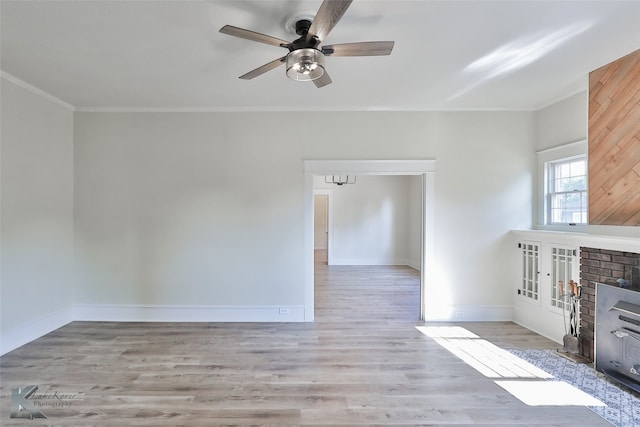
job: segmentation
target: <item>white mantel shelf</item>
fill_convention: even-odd
[[[530,240],[575,245],[583,247],[587,247],[612,250],[626,252],[640,253],[640,238],[636,237],[628,237],[608,235],[573,232],[550,231],[544,230],[511,230],[511,232],[518,240]]]

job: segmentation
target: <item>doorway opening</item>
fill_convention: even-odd
[[[322,264],[329,265],[329,253],[330,231],[330,204],[331,190],[316,190],[314,192],[314,264]]]
[[[353,161],[335,160],[306,160],[304,162],[305,180],[305,321],[314,321],[314,281],[315,241],[315,209],[314,176],[337,175],[419,175],[422,181],[421,198],[420,265],[420,318],[425,320],[425,299],[431,283],[432,269],[434,222],[433,224],[435,185],[435,160],[357,160]],[[331,238],[327,241],[328,251],[328,259],[331,260]]]

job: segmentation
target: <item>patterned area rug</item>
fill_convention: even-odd
[[[629,427],[640,426],[640,399],[592,368],[590,364],[582,364],[571,361],[551,350],[521,349],[510,349],[509,351],[522,359],[551,374],[557,379],[564,381],[598,399],[608,405],[604,407],[588,407],[594,412],[615,426],[620,427]]]

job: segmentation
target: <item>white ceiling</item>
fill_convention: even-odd
[[[296,110],[533,110],[585,89],[589,72],[640,48],[640,1],[556,1],[355,0],[323,44],[376,40],[395,40],[394,52],[388,57],[328,57],[325,64],[334,84],[318,89],[312,83],[287,80],[283,66],[247,82],[236,77],[287,53],[285,49],[225,35],[217,32],[225,23],[293,41],[297,36],[286,31],[283,21],[292,12],[317,10],[321,1],[264,0],[152,1],[43,1],[1,0],[1,68],[6,78],[16,78],[81,110],[289,111]]]

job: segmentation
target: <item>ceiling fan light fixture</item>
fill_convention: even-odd
[[[325,56],[320,50],[312,48],[302,48],[290,52],[286,58],[286,74],[290,79],[298,81],[311,81],[319,78],[323,76],[325,72]]]

